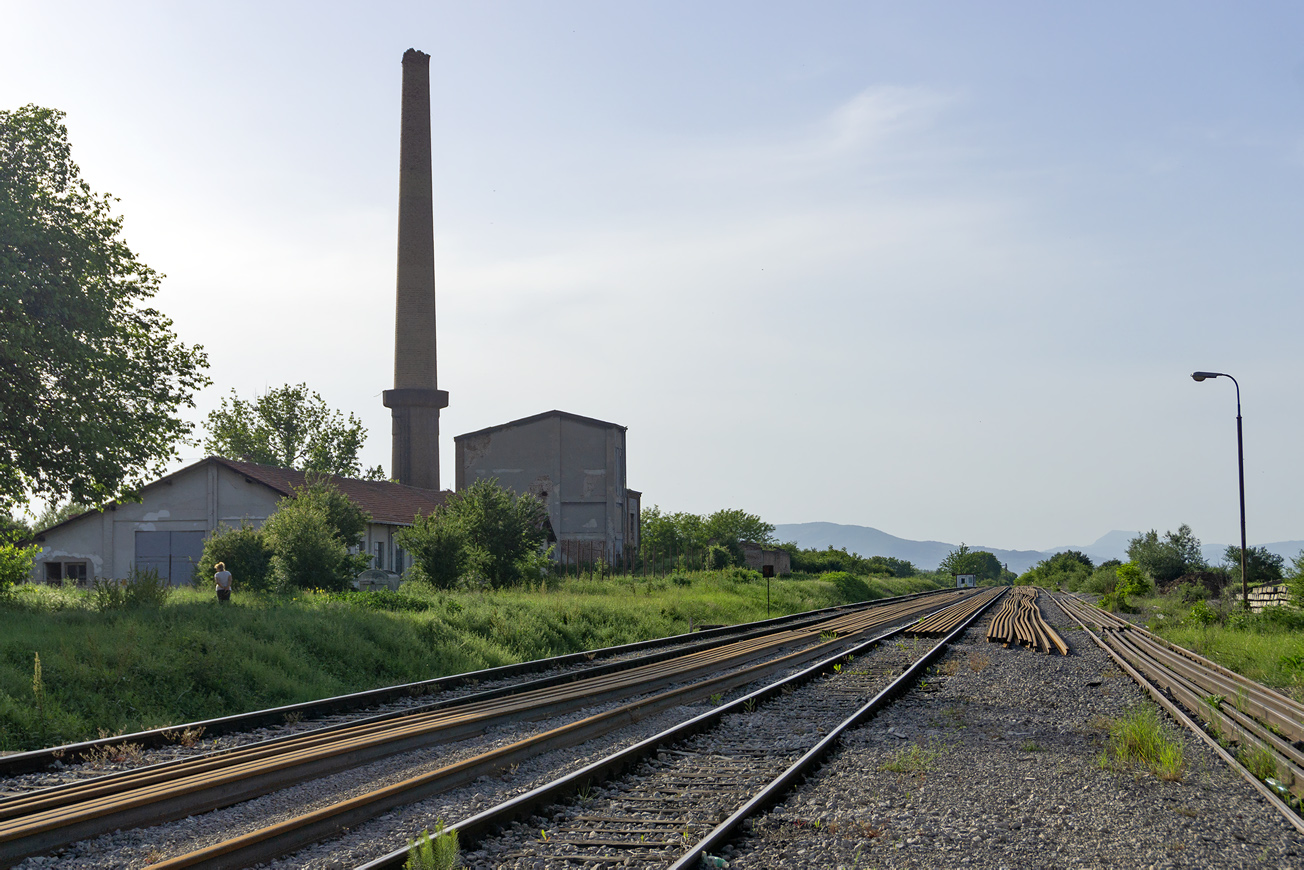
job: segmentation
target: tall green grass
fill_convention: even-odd
[[[747,571],[698,573],[649,581],[560,579],[528,589],[449,593],[407,583],[400,593],[300,593],[283,597],[236,593],[228,605],[218,605],[208,590],[179,589],[161,606],[98,610],[90,593],[36,586],[19,587],[0,600],[0,751],[15,751],[196,720],[685,632],[689,624],[746,622],[766,618],[766,583]],[[928,578],[859,578],[859,584],[836,579],[775,579],[770,582],[770,613],[776,616],[859,600],[935,588]],[[39,694],[34,679],[37,654],[41,665]]]

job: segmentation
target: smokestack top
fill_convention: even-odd
[[[402,63],[419,63],[428,65],[430,55],[410,47],[404,54],[402,58]]]

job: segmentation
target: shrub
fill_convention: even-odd
[[[401,530],[396,535],[397,544],[412,555],[416,567],[420,568],[420,579],[438,589],[451,589],[457,585],[467,565],[467,552],[465,536],[456,523],[446,516],[441,508],[426,516],[417,515],[412,526]]]
[[[91,599],[94,607],[101,612],[131,608],[162,608],[173,590],[167,581],[162,580],[155,569],[132,570],[125,581],[109,579],[96,579],[91,590]]]
[[[313,503],[282,500],[281,506],[266,523],[263,533],[271,554],[270,566],[274,584],[279,588],[316,588],[339,590],[347,588],[356,568],[354,557],[350,557],[343,542],[334,532],[323,509]]]
[[[1180,600],[1184,602],[1191,603],[1197,601],[1204,601],[1210,597],[1209,590],[1202,584],[1183,582],[1178,585],[1175,591]]]
[[[267,590],[271,585],[271,553],[261,530],[255,528],[245,519],[238,528],[221,526],[205,540],[203,552],[195,570],[196,587],[206,578],[212,578],[217,562],[222,562],[240,588],[255,591]]]
[[[734,564],[733,555],[727,547],[719,544],[713,544],[708,547],[706,554],[706,567],[710,570],[722,570]]]
[[[832,572],[821,575],[820,579],[833,585],[845,601],[849,603],[869,600],[872,596],[871,591],[864,580],[846,572]]]
[[[40,551],[40,547],[35,545],[23,547],[5,540],[0,540],[0,594],[4,593],[15,584],[24,582],[30,575],[34,558]]]

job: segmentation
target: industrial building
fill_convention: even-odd
[[[481,479],[496,479],[500,485],[519,494],[532,494],[544,502],[556,540],[556,557],[564,564],[603,562],[614,565],[631,558],[638,548],[641,493],[626,486],[626,427],[567,412],[554,410],[455,437],[457,491]]]
[[[308,483],[304,472],[209,456],[141,488],[139,503],[112,503],[38,532],[35,540],[42,548],[35,561],[31,579],[38,582],[83,584],[97,577],[125,578],[134,570],[152,569],[174,586],[190,582],[207,536],[222,526],[235,528],[245,521],[260,527],[275,510],[278,502]],[[324,476],[372,517],[361,547],[372,556],[371,567],[400,574],[412,561],[395,543],[394,535],[400,528],[411,525],[417,513],[430,514],[450,493],[426,490],[395,483]]]

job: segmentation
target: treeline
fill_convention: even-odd
[[[1241,552],[1239,546],[1227,546],[1220,565],[1212,565],[1203,556],[1200,542],[1189,525],[1181,524],[1177,531],[1167,531],[1162,535],[1153,529],[1130,539],[1127,549],[1128,561],[1108,560],[1096,565],[1086,554],[1072,550],[1062,552],[1038,563],[1018,578],[1019,583],[1067,590],[1097,593],[1107,596],[1106,606],[1124,604],[1128,596],[1156,591],[1175,592],[1189,602],[1217,596],[1228,586],[1241,588]],[[1245,572],[1248,586],[1288,582],[1304,598],[1304,550],[1288,569],[1284,558],[1260,546],[1246,549]]]

